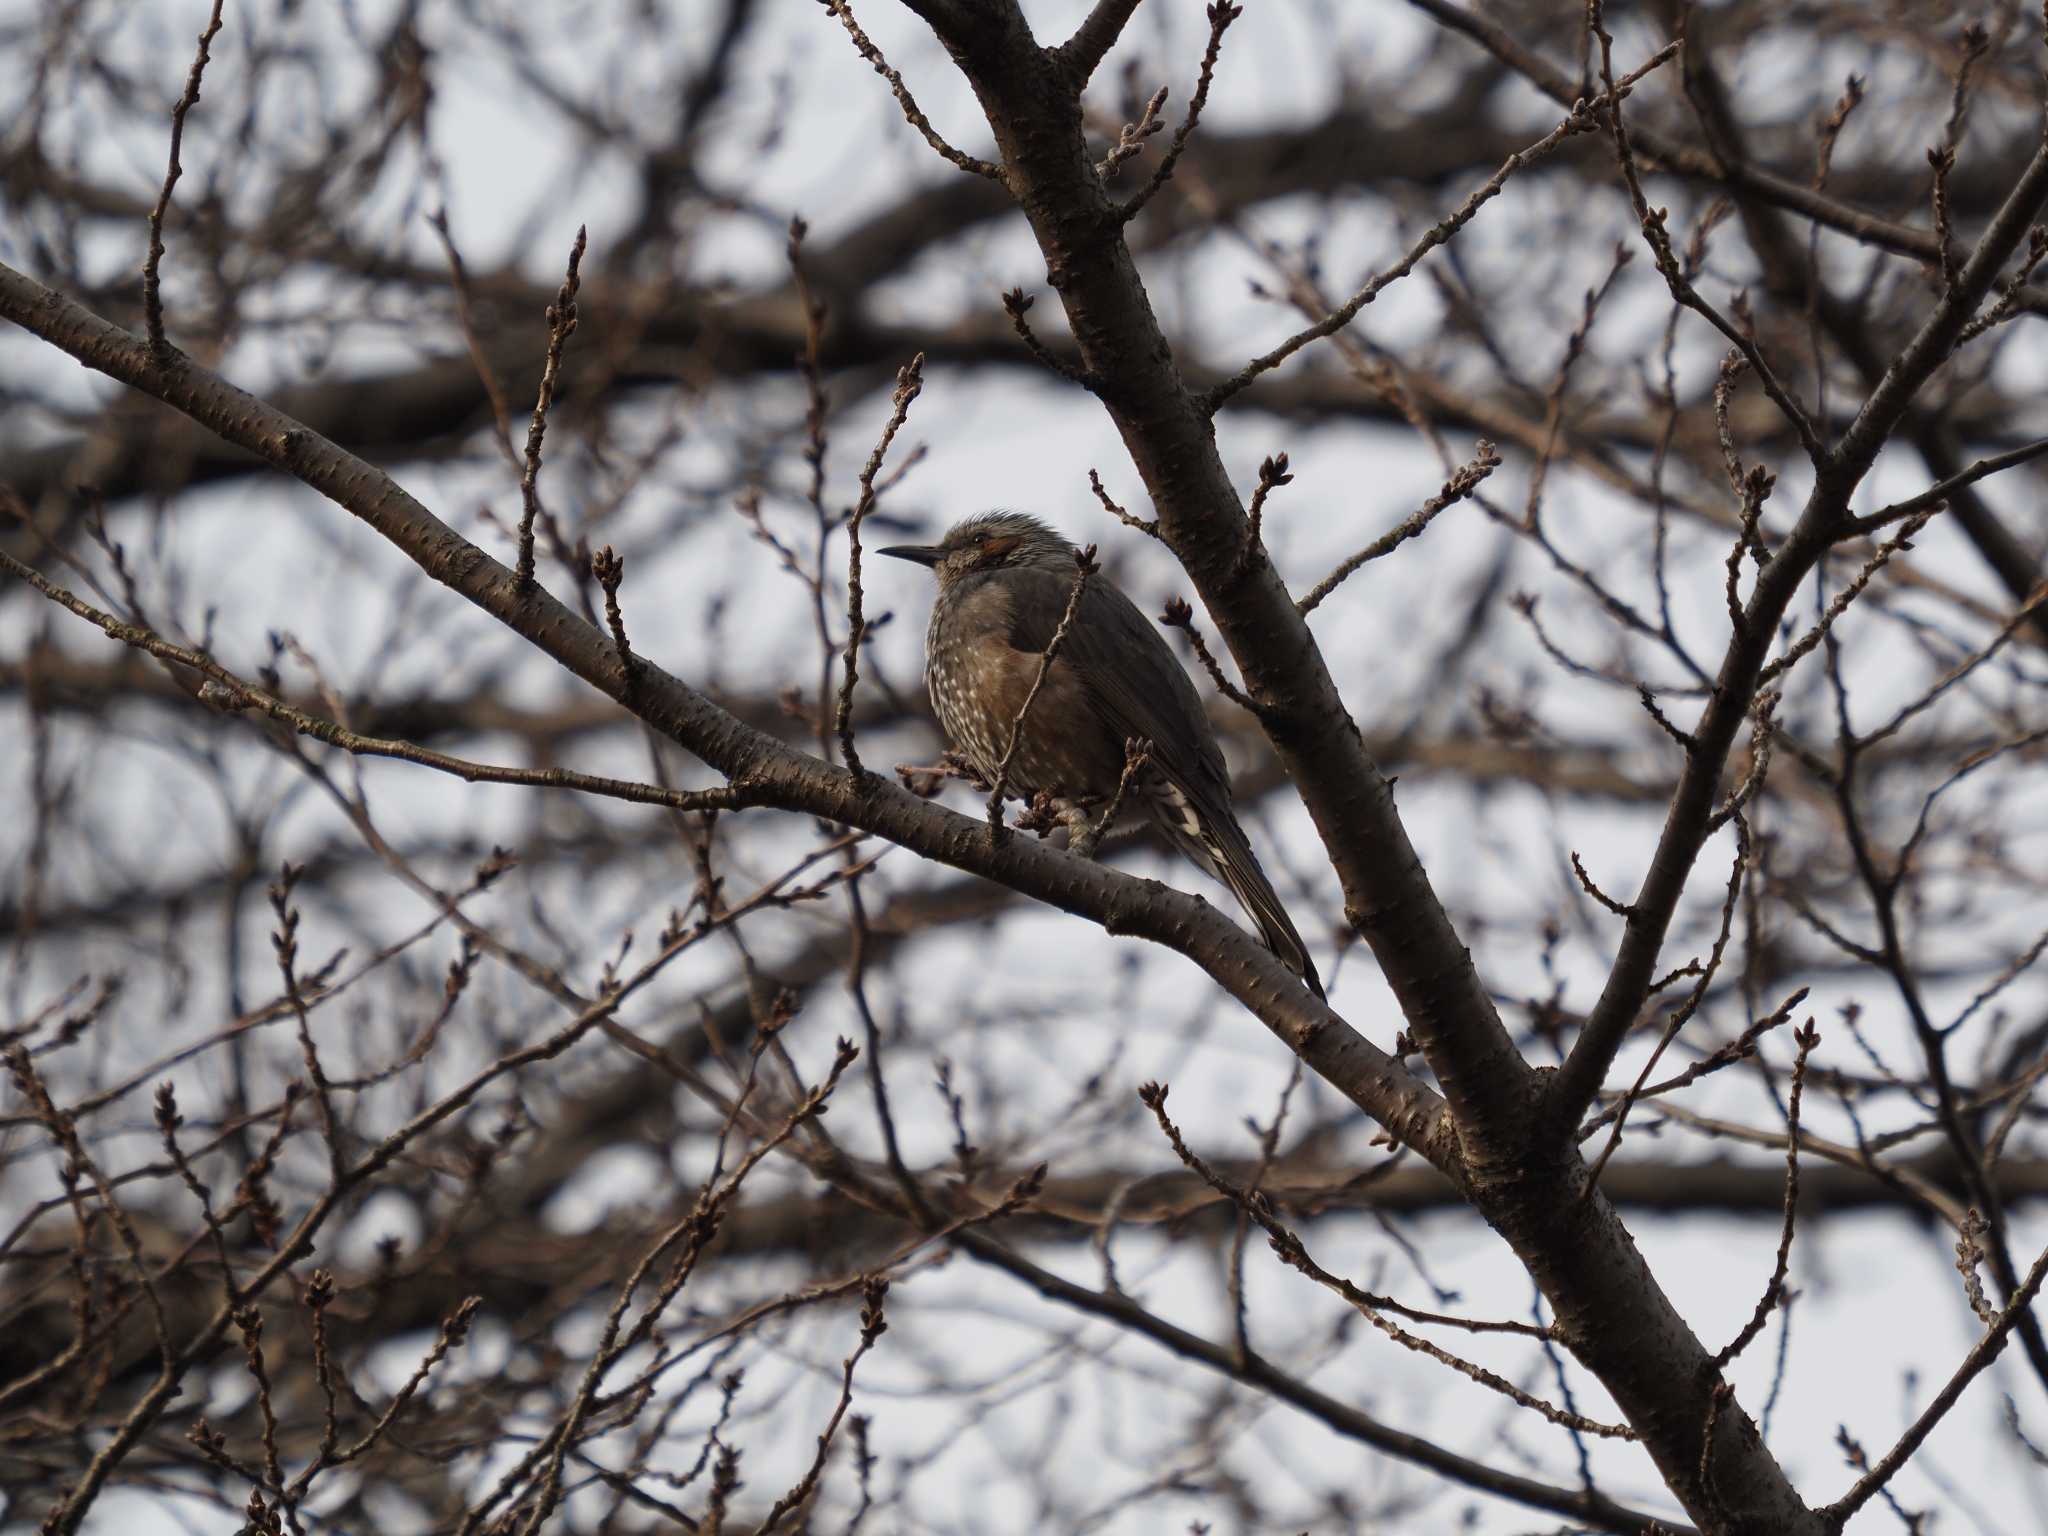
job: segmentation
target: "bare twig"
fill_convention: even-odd
[[[208,22],[198,37],[197,49],[181,97],[173,108],[167,170],[158,198],[148,219],[148,247],[141,279],[147,337],[152,350],[161,355],[167,348],[160,291],[160,266],[164,252],[163,227],[175,186],[182,174],[180,154],[186,117],[200,98],[202,76],[210,57],[210,45],[222,28],[222,0],[213,0]]]
[[[1631,909],[1627,904],[1614,900],[1601,891],[1591,878],[1577,852],[1573,850],[1570,854],[1570,862],[1581,886],[1593,900],[1610,912],[1625,919],[1631,915]]]
[[[1431,228],[1396,265],[1375,276],[1328,316],[1285,341],[1209,389],[1201,398],[1202,407],[1212,413],[1263,374],[1275,368],[1309,344],[1342,330],[1389,286],[1407,275],[1433,250],[1451,240],[1499,192],[1514,173],[1574,135],[1596,131],[1600,106],[1622,99],[1637,82],[1678,54],[1676,42],[1662,49],[1593,103],[1581,102],[1555,129],[1527,148],[1508,157],[1499,170],[1448,217]]]
[[[1100,816],[1069,842],[1069,850],[1085,858],[1092,858],[1100,839],[1114,824],[1121,812],[1132,784],[1149,759],[1153,744],[1149,739],[1129,738],[1125,744],[1125,761],[1115,790]]]
[[[501,382],[476,328],[468,270],[453,239],[445,205],[428,215],[427,221],[439,237],[449,264],[451,287],[455,298],[457,322],[489,403],[497,430],[497,444],[515,470],[521,467],[511,438],[510,408]]]
[[[629,645],[617,594],[623,581],[624,561],[608,543],[591,556],[591,573],[603,592],[605,617],[622,665],[629,674],[637,672],[642,664]]]
[[[1501,1377],[1397,1326],[1383,1314],[1394,1311],[1414,1317],[1418,1314],[1383,1297],[1362,1290],[1317,1264],[1297,1234],[1278,1220],[1264,1196],[1237,1188],[1191,1150],[1164,1108],[1167,1087],[1155,1082],[1141,1086],[1138,1097],[1153,1113],[1181,1161],[1244,1212],[1266,1232],[1274,1252],[1284,1262],[1345,1299],[1383,1333],[1405,1347],[1436,1360],[1556,1424],[1604,1438],[1634,1440],[1640,1437],[1629,1426],[1608,1424],[1556,1408]],[[1424,1313],[1421,1320],[1466,1328],[1471,1331],[1549,1338],[1549,1330],[1517,1321],[1486,1322]]]
[[[1938,1393],[1893,1446],[1842,1498],[1819,1513],[1837,1531],[1901,1469],[1971,1384],[2001,1353],[2012,1330],[2027,1313],[2048,1277],[2048,1249],[2044,1249],[1991,1325]]]
[[[1089,579],[1096,571],[1096,546],[1092,544],[1075,552],[1075,573],[1066,607],[1040,661],[1031,685],[1012,722],[1008,741],[999,762],[987,805],[987,820],[992,832],[1002,832],[1002,802],[1006,794],[1009,771],[1023,734],[1025,722],[1076,616]]]
[[[1220,694],[1255,715],[1262,713],[1259,704],[1228,678],[1194,622],[1192,606],[1183,598],[1176,596],[1167,601],[1160,615],[1160,622],[1167,627],[1181,630],[1186,635],[1195,654]]]
[[[856,775],[866,775],[855,746],[852,718],[853,697],[858,677],[858,654],[867,629],[863,605],[861,529],[877,498],[876,480],[893,440],[906,421],[910,407],[921,391],[924,354],[918,353],[898,371],[890,416],[859,477],[859,494],[848,522],[848,628],[844,654],[844,675],[837,699],[835,728],[845,765]]]
[[[1814,415],[1819,419],[1827,418],[1827,368],[1822,349],[1821,286],[1819,253],[1821,226],[1817,220],[1809,228],[1806,246],[1806,314],[1815,390]],[[1816,194],[1824,192],[1832,172],[1834,152],[1850,117],[1864,99],[1864,82],[1854,73],[1847,75],[1843,92],[1819,127],[1812,191]]]
[[[1923,492],[1869,514],[1849,520],[1842,525],[1843,538],[1866,536],[1904,518],[1944,509],[1955,492],[1990,476],[2048,454],[2048,438],[2042,438],[2002,453],[1981,459]]]
[[[1262,546],[1262,521],[1266,499],[1274,488],[1292,483],[1288,455],[1282,451],[1261,460],[1258,479],[1248,510],[1248,528],[1239,559],[1240,570],[1247,565]]]
[[[1735,909],[1749,863],[1751,846],[1747,823],[1738,813],[1734,818],[1738,842],[1720,914],[1719,928],[1704,965],[1699,965],[1694,986],[1666,1024],[1651,1055],[1616,1108],[1609,1137],[1592,1164],[1580,1199],[1589,1199],[1603,1171],[1618,1148],[1629,1111],[1643,1095],[1648,1079],[1666,1050],[1703,1003],[1731,936]],[[1628,909],[1631,923],[1641,915],[1633,905]],[[1683,968],[1675,976],[1688,974]]]
[[[2026,298],[2028,285],[2037,269],[2048,256],[2048,228],[2037,224],[2029,232],[2028,250],[2015,270],[1998,288],[1999,298],[1994,305],[1964,327],[1958,338],[1958,346],[1968,342],[2019,313],[2022,301]]]
[[[1119,215],[1127,221],[1135,217],[1163,187],[1170,178],[1198,123],[1207,100],[1224,33],[1242,13],[1243,7],[1232,0],[1211,0],[1207,7],[1209,34],[1195,89],[1182,123],[1175,133],[1162,160],[1147,184],[1122,205]],[[1163,101],[1163,90],[1154,99],[1155,105]]]
[[[437,1339],[370,1429],[353,1444],[336,1452],[332,1458],[332,1464],[344,1464],[362,1457],[384,1437],[436,1368],[466,1339],[469,1328],[483,1299],[480,1295],[471,1295],[462,1299],[442,1322]]]
[[[1910,515],[1898,533],[1879,547],[1852,580],[1831,601],[1820,621],[1759,672],[1758,687],[1765,686],[1781,676],[1817,646],[1832,631],[1832,626],[1898,552],[1912,548],[1911,540],[1934,514],[1924,510]]]
[[[1091,488],[1104,509],[1126,526],[1155,539],[1162,537],[1156,521],[1141,518],[1129,512],[1109,496],[1096,470],[1090,468],[1089,475]]]
[[[1050,372],[1091,391],[1097,388],[1092,376],[1084,367],[1071,362],[1052,351],[1036,334],[1027,319],[1028,311],[1035,305],[1035,299],[1020,288],[1013,288],[1002,293],[1002,303],[1014,330],[1035,359]]]
[[[1820,1035],[1811,1020],[1795,1033],[1797,1052],[1791,1078],[1786,1119],[1786,1178],[1781,1231],[1772,1276],[1750,1319],[1731,1342],[1714,1356],[1715,1369],[1724,1369],[1760,1332],[1785,1295],[1785,1284],[1793,1240],[1799,1190],[1799,1116],[1810,1056],[1819,1043]]]
[[[961,170],[1002,183],[1005,179],[1000,167],[958,150],[945,140],[918,107],[900,73],[888,64],[881,51],[859,25],[847,0],[822,0],[826,12],[841,22],[858,52],[889,85],[906,119],[920,134],[934,151]]]
[[[521,587],[530,587],[535,579],[534,526],[541,508],[537,488],[548,415],[558,386],[561,361],[566,341],[579,324],[575,299],[580,285],[580,262],[587,247],[587,229],[580,226],[567,263],[566,276],[555,301],[546,310],[549,333],[542,378],[526,442],[521,483],[522,509],[518,532],[516,574]]]
[[[1981,1240],[1989,1226],[1982,1214],[1973,1207],[1967,1212],[1955,1244],[1956,1267],[1962,1277],[1966,1296],[1973,1311],[1986,1327],[1994,1326],[1997,1320],[1997,1311],[1988,1298],[1978,1271],[1986,1257]]]
[[[888,1326],[884,1316],[884,1302],[890,1285],[886,1278],[874,1275],[864,1282],[859,1341],[854,1351],[843,1362],[840,1394],[824,1430],[819,1435],[816,1456],[797,1484],[775,1503],[759,1529],[764,1533],[773,1533],[784,1516],[803,1505],[813,1493],[821,1475],[835,1435],[850,1406],[854,1371],[861,1358],[870,1351]]]
[[[1589,1118],[1580,1129],[1579,1138],[1582,1142],[1602,1126],[1610,1123],[1633,1103],[1677,1092],[1706,1076],[1752,1058],[1762,1037],[1787,1023],[1809,994],[1809,988],[1798,988],[1769,1014],[1753,1021],[1735,1038],[1673,1076],[1646,1087]]]
[[[1675,301],[1705,318],[1740,351],[1773,402],[1797,434],[1810,460],[1817,466],[1828,460],[1828,450],[1808,416],[1772,370],[1752,336],[1731,322],[1703,298],[1682,269],[1667,230],[1665,209],[1652,209],[1643,190],[1620,105],[1624,93],[1618,90],[1613,72],[1612,38],[1604,26],[1602,0],[1588,0],[1586,13],[1591,30],[1599,42],[1600,74],[1607,93],[1591,105],[1607,128],[1643,236]]]
[[[1148,101],[1138,121],[1123,124],[1117,142],[1096,165],[1097,176],[1106,182],[1115,178],[1124,162],[1143,152],[1146,140],[1164,128],[1158,114],[1168,95],[1168,88],[1162,85]]]
[[[1472,460],[1455,471],[1438,492],[1417,511],[1390,532],[1341,563],[1296,604],[1297,611],[1306,616],[1355,571],[1422,533],[1440,513],[1470,496],[1502,462],[1492,443],[1481,439]]]
[[[1960,37],[1961,51],[1949,114],[1940,145],[1928,149],[1927,156],[1933,174],[1932,197],[1934,229],[1944,292],[1953,292],[1960,268],[1953,229],[1949,183],[1963,139],[1972,91],[1972,78],[1975,67],[1990,48],[1990,34],[1980,23],[1972,22],[1965,26]]]
[[[566,789],[679,810],[738,809],[754,802],[750,789],[739,784],[686,793],[631,781],[606,778],[561,768],[517,769],[471,761],[403,741],[366,735],[314,716],[236,675],[205,654],[167,641],[144,627],[128,624],[89,604],[0,549],[0,568],[29,583],[46,597],[97,626],[111,638],[203,676],[207,681],[193,690],[199,702],[228,712],[256,710],[294,731],[356,755],[382,757],[409,762],[470,781]]]
[[[561,1477],[566,1456],[597,1404],[597,1391],[608,1373],[626,1353],[648,1339],[656,1323],[689,1281],[720,1226],[724,1212],[752,1172],[795,1133],[822,1113],[858,1052],[850,1040],[840,1038],[825,1080],[805,1095],[722,1179],[715,1175],[702,1185],[689,1211],[649,1246],[615,1296],[571,1407],[535,1452],[545,1451],[545,1471],[533,1506],[519,1527],[522,1536],[537,1536],[562,1494]],[[630,1330],[622,1327],[633,1297],[659,1258],[680,1241],[682,1251]],[[740,1117],[745,1093],[727,1109],[727,1129]]]

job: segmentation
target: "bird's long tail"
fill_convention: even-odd
[[[1242,863],[1232,859],[1220,860],[1217,872],[1257,927],[1268,948],[1320,998],[1325,994],[1306,945],[1249,847],[1244,846]]]
[[[1232,814],[1197,816],[1177,791],[1168,797],[1179,804],[1160,806],[1159,823],[1171,841],[1193,861],[1228,887],[1271,951],[1320,998],[1325,995],[1307,947]]]

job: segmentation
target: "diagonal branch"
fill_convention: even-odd
[[[936,153],[963,171],[1000,182],[1003,176],[999,167],[957,149],[941,135],[917,105],[900,73],[892,66],[858,23],[847,0],[824,0],[826,11],[841,22],[858,52],[888,84],[906,119]]]
[[[1985,478],[2033,460],[2048,452],[2048,438],[2040,438],[2000,454],[1988,456],[1941,480],[1922,493],[1853,519],[1844,526],[1844,535],[1854,537],[1874,533],[1896,521],[1945,507],[1956,492]]]
[[[1473,494],[1501,461],[1492,443],[1482,440],[1477,444],[1474,458],[1453,473],[1438,494],[1387,534],[1343,561],[1296,604],[1299,612],[1306,616],[1360,567],[1388,554],[1407,541],[1423,533],[1438,514]]]
[[[1125,27],[1142,0],[1096,0],[1096,4],[1068,41],[1054,50],[1055,57],[1077,93],[1084,88],[1103,59],[1118,41]]]
[[[869,775],[866,779],[807,755],[739,720],[649,661],[630,673],[605,633],[456,533],[381,471],[312,433],[286,415],[185,358],[159,359],[143,341],[0,263],[0,318],[10,319],[89,367],[164,402],[331,499],[376,530],[431,576],[536,645],[558,663],[636,714],[767,806],[803,812],[875,833],[914,851],[1096,921],[1111,932],[1167,944],[1199,963],[1319,1073],[1393,1133],[1455,1177],[1460,1162],[1439,1095],[1309,994],[1266,948],[1205,902],[1027,839],[992,839],[986,827]]]

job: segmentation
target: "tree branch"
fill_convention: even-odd
[[[1084,89],[1101,61],[1115,45],[1142,0],[1097,0],[1090,12],[1066,43],[1054,50],[1055,56],[1077,94]]]
[[[1270,951],[1205,902],[1026,839],[996,839],[984,826],[871,777],[864,779],[793,749],[738,720],[650,662],[630,673],[603,632],[454,532],[387,476],[188,359],[158,360],[143,342],[9,267],[0,264],[0,313],[90,367],[163,401],[326,496],[372,527],[430,574],[730,779],[744,781],[759,803],[846,823],[1101,923],[1110,931],[1164,942],[1203,966],[1319,1073],[1402,1140],[1451,1172],[1460,1164],[1438,1095],[1306,992]]]

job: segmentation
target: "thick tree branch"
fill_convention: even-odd
[[[1076,93],[1084,89],[1102,60],[1117,42],[1142,0],[1096,0],[1096,4],[1071,37],[1054,51],[1056,60],[1066,72]]]
[[[1819,1525],[1750,1429],[1707,1355],[1655,1283],[1619,1223],[1596,1197],[1582,1200],[1586,1172],[1573,1151],[1542,1129],[1533,1099],[1548,1098],[1551,1111],[1574,1098],[1524,1090],[1530,1082],[1409,847],[1380,774],[1363,755],[1327,673],[1271,569],[1239,570],[1233,556],[1247,536],[1244,510],[1220,466],[1207,425],[1176,371],[1115,220],[1090,175],[1076,101],[1048,76],[1014,6],[997,7],[983,20],[935,23],[988,113],[1011,185],[1031,222],[1085,362],[1160,512],[1160,526],[1222,630],[1344,883],[1348,915],[1373,946],[1413,1033],[1442,1083],[1465,1150],[1473,1200],[1510,1242],[1558,1313],[1561,1337],[1599,1375],[1640,1430],[1667,1480],[1697,1518],[1738,1531],[1805,1532]],[[1675,869],[1660,863],[1651,879],[1670,881],[1669,902],[1647,922],[1631,922],[1632,963],[1653,958],[1712,808],[1711,791],[1762,661],[1768,623],[1747,626],[1753,648],[1722,736],[1691,754],[1701,797],[1687,855]],[[1974,258],[1956,286],[1958,300],[1980,297],[1990,278]],[[1825,517],[1827,529],[1786,564],[1802,570],[1837,532],[1838,515]],[[1617,967],[1623,991],[1635,989],[1624,1028],[1650,979]],[[1780,612],[1791,586],[1758,593]],[[1841,478],[1823,471],[1823,491],[1847,496]],[[1575,1085],[1589,1098],[1601,1075]],[[1990,245],[2008,240],[2004,216]]]
[[[804,811],[855,826],[1100,922],[1111,931],[1151,938],[1196,959],[1315,1069],[1405,1142],[1451,1171],[1460,1163],[1436,1094],[1305,992],[1270,952],[1206,903],[1030,840],[992,837],[987,828],[875,779],[864,780],[798,752],[741,722],[651,663],[629,671],[604,634],[538,588],[522,588],[513,572],[461,537],[382,473],[184,357],[154,358],[144,343],[12,269],[0,265],[0,313],[89,366],[159,399],[327,496],[374,528],[432,576],[541,648],[564,667],[615,699],[768,806]]]

